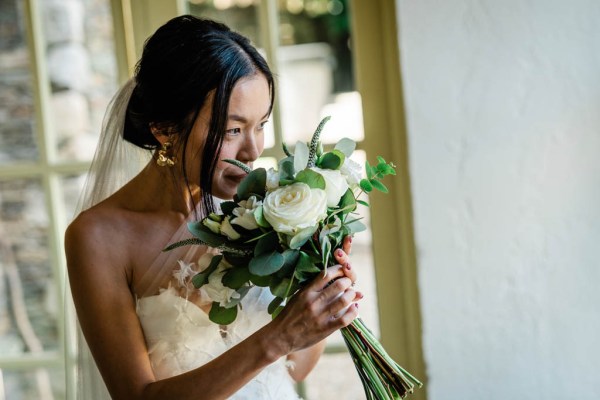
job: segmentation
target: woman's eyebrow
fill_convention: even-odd
[[[230,120],[243,123],[247,123],[248,121],[244,116],[237,114],[229,114],[228,116],[228,120]],[[263,117],[260,119],[264,119],[268,117],[270,113],[268,110]]]

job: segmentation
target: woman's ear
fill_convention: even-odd
[[[165,125],[153,122],[149,122],[149,127],[151,132],[155,138],[160,144],[162,147],[166,142],[171,141],[172,143],[173,135],[173,129],[165,126]]]

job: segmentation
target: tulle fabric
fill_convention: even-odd
[[[190,282],[191,274],[201,268],[197,262],[203,254],[213,250],[200,246],[185,246],[169,252],[160,252],[136,285],[137,311],[144,333],[151,363],[157,379],[171,377],[198,367],[211,360],[252,334],[271,319],[265,309],[272,298],[268,289],[253,288],[242,302],[242,310],[234,323],[226,327],[220,327],[209,320],[205,310],[211,301],[203,290],[195,290]],[[78,207],[78,213],[94,206],[114,193],[141,171],[151,159],[152,153],[130,144],[122,139],[126,108],[136,84],[132,78],[123,86],[109,104],[103,123],[103,128],[99,142]],[[236,400],[253,399],[275,399],[279,400],[298,399],[285,365],[284,358],[265,369],[231,398]],[[91,400],[109,400],[110,396],[92,357],[81,330],[77,324],[77,381],[75,397],[68,394],[68,398]],[[191,236],[187,228],[187,223],[183,223],[168,242],[173,243]],[[72,312],[71,294],[66,293],[67,313]],[[200,214],[196,210],[190,214],[190,220]]]

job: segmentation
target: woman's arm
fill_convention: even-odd
[[[80,217],[67,231],[65,240],[70,282],[79,320],[86,339],[105,382],[113,399],[216,399],[227,398],[258,374],[263,368],[281,357],[314,345],[322,340],[335,330],[350,323],[357,315],[356,307],[350,307],[342,313],[355,297],[355,293],[351,287],[352,279],[345,277],[342,266],[330,267],[325,279],[318,278],[294,298],[276,319],[239,344],[205,365],[182,375],[159,381],[155,379],[149,360],[142,329],[135,311],[135,304],[128,285],[128,255],[125,251],[109,246],[104,238],[122,238],[123,234],[108,223],[91,223]],[[335,283],[328,286],[325,283],[335,279]],[[331,318],[337,313],[342,314],[337,318]]]

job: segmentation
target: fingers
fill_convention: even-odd
[[[351,254],[352,242],[353,237],[349,235],[345,237],[344,237],[343,241],[342,246],[343,251],[347,254]]]
[[[321,275],[314,279],[312,283],[309,285],[309,289],[320,292],[322,291],[335,280],[345,276],[344,268],[340,265],[336,265],[328,268],[325,275]]]
[[[333,319],[337,319],[347,311],[348,307],[354,304],[360,300],[364,297],[362,293],[356,291],[352,288],[348,288],[343,292],[338,294],[335,300],[331,304],[329,308],[329,312]]]
[[[354,282],[356,281],[357,277],[356,271],[353,269],[351,264],[349,260],[349,255],[341,249],[337,249],[334,253],[336,260],[339,264],[343,266],[344,274]]]

